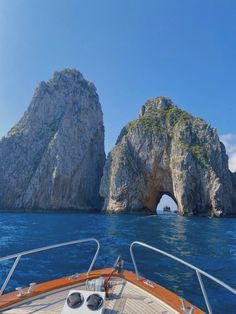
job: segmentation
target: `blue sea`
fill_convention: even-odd
[[[0,257],[26,250],[73,240],[93,237],[100,241],[101,250],[94,268],[111,267],[120,253],[125,261],[125,268],[134,270],[129,253],[129,247],[133,240],[141,241],[166,251],[191,263],[232,286],[236,288],[236,219],[212,219],[201,217],[159,216],[111,215],[100,214],[50,213],[0,213]],[[28,286],[30,282],[39,282],[87,270],[95,250],[95,244],[82,244],[35,254],[22,258],[6,290],[10,291],[20,286]],[[159,254],[140,247],[135,247],[134,251],[139,271],[143,276],[160,284],[177,293],[190,301],[205,310],[204,302],[196,275],[193,271]],[[236,313],[236,297],[208,280],[203,278],[214,313]],[[0,263],[0,283],[2,283],[14,261]]]

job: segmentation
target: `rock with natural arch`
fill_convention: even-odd
[[[216,130],[200,118],[196,118],[174,105],[170,99],[163,97],[157,97],[144,105],[138,118],[124,127],[112,152],[108,155],[100,188],[100,193],[104,200],[103,209],[109,212],[142,212],[155,214],[156,207],[163,193],[172,197],[177,204],[180,213],[206,214],[215,213],[221,211],[225,214],[233,214],[235,210],[235,203],[233,175],[228,168],[228,158],[226,154],[224,145],[219,140]]]

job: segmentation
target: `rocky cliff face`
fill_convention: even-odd
[[[55,73],[52,79],[47,82],[41,82],[36,89],[29,108],[21,119],[0,142],[0,209],[94,209],[102,206],[99,194],[99,186],[105,160],[104,145],[104,135],[103,118],[101,108],[94,84],[85,80],[77,70],[66,69]]]
[[[177,204],[180,213],[191,213],[200,214],[222,210],[226,215],[235,212],[234,183],[234,179],[228,168],[228,160],[224,146],[219,140],[216,131],[201,119],[194,117],[175,106],[169,98],[159,97],[147,102],[142,108],[139,118],[131,122],[123,128],[115,147],[109,155],[104,170],[100,191],[105,200],[104,209],[111,212],[130,211],[147,211],[154,213],[163,193],[171,196]]]

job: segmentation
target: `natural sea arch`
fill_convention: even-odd
[[[171,211],[171,212],[178,211],[178,206],[177,201],[174,196],[167,192],[162,192],[158,195],[156,203],[156,213],[162,213],[164,207],[166,206],[170,207]]]

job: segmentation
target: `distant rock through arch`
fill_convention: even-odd
[[[158,214],[163,213],[163,210],[165,206],[170,207],[171,212],[175,212],[178,211],[178,205],[176,200],[171,194],[167,192],[168,193],[163,192],[162,194],[161,192],[161,197],[158,198],[158,200],[156,208],[156,213]]]

